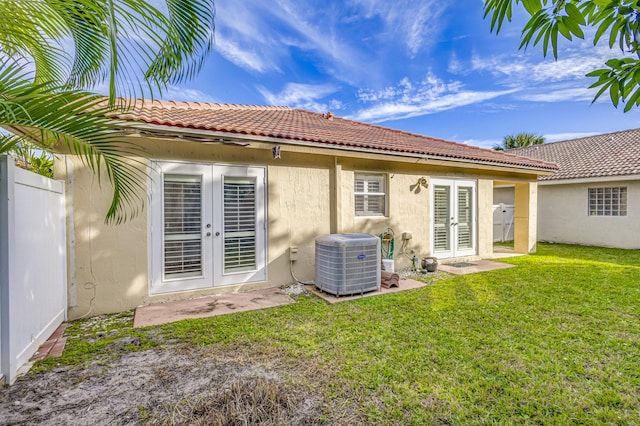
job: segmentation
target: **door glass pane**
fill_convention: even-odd
[[[201,237],[202,221],[202,182],[200,176],[186,175],[164,175],[163,190],[163,225],[164,229],[163,236],[164,241],[163,266],[163,272],[166,279],[202,276],[202,241]]]
[[[224,177],[224,269],[225,273],[256,270],[256,184],[255,179],[251,178]]]
[[[473,249],[473,218],[472,214],[473,200],[473,192],[471,187],[459,187],[457,195],[458,208],[457,229],[458,234],[457,249]]]
[[[450,250],[450,187],[446,186],[434,186],[434,251],[438,252]]]

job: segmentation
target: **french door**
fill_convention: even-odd
[[[266,280],[266,251],[265,172],[263,167],[231,166],[169,162],[160,162],[155,165],[160,174],[154,174],[151,183],[150,230],[150,262],[151,294],[200,289]]]
[[[449,258],[476,255],[476,210],[476,182],[467,180],[431,179],[432,221],[432,252],[434,256],[441,258]]]

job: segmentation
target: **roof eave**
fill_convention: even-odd
[[[155,135],[174,136],[182,134],[189,135],[205,136],[213,139],[210,143],[227,143],[237,141],[247,142],[251,141],[329,149],[329,148],[352,152],[360,152],[372,154],[378,154],[432,161],[440,161],[496,167],[503,167],[507,169],[516,169],[520,171],[528,171],[540,176],[546,176],[554,174],[557,170],[547,168],[481,160],[476,160],[450,156],[443,156],[388,150],[366,148],[320,142],[304,141],[296,139],[281,138],[247,134],[233,133],[202,129],[162,125],[137,122],[128,127],[138,130],[147,131]]]

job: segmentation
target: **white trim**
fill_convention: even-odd
[[[389,179],[388,173],[382,172],[376,172],[354,171],[354,211],[353,213],[355,218],[381,218],[388,217]],[[370,195],[383,197],[383,211],[379,214],[365,214],[359,215],[356,206],[356,197],[357,195],[365,196]],[[374,192],[368,191],[368,184],[367,179],[364,179],[367,190],[366,192],[358,192],[356,189],[356,182],[358,179],[357,175],[363,176],[380,177],[383,187],[384,192]]]
[[[148,245],[149,291],[150,295],[214,288],[267,280],[267,213],[266,166],[233,165],[179,161],[152,160],[149,166],[152,171],[149,174]],[[202,276],[190,278],[177,278],[167,279],[163,277],[163,207],[162,203],[163,193],[163,174],[167,173],[199,175],[203,176],[202,198],[203,272]],[[223,273],[222,254],[224,231],[222,224],[223,203],[218,200],[222,195],[222,180],[226,176],[253,177],[256,183],[256,204],[257,214],[256,241],[256,271]]]
[[[430,227],[431,239],[430,246],[432,255],[441,258],[456,258],[473,256],[477,254],[478,238],[478,224],[477,211],[478,199],[477,180],[461,179],[431,178],[430,181]],[[457,249],[457,232],[449,232],[450,244],[450,250],[443,252],[435,252],[434,224],[434,191],[436,186],[447,186],[451,188],[450,195],[450,209],[453,208],[450,212],[451,215],[458,215],[457,196],[459,187],[472,187],[472,223],[473,228],[471,236],[472,240],[472,248],[463,250]]]
[[[206,271],[207,265],[212,265],[206,260],[212,256],[211,237],[203,238],[202,243],[202,275],[188,278],[165,278],[163,272],[164,234],[163,230],[164,222],[163,196],[164,174],[178,174],[199,176],[202,185],[201,204],[202,234],[211,230],[206,228],[207,218],[211,216],[210,207],[212,203],[212,178],[210,165],[158,161],[154,163],[157,178],[152,183],[150,187],[149,230],[149,257],[150,265],[149,274],[150,280],[149,291],[151,295],[207,288],[211,286],[211,271]]]
[[[631,181],[640,180],[640,174],[636,174],[632,175],[610,176],[595,177],[566,179],[552,180],[538,180],[538,185],[544,186],[549,185],[561,185],[591,183],[607,183],[621,181]]]

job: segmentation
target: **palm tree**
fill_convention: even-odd
[[[497,144],[493,146],[494,150],[502,151],[522,147],[543,144],[547,141],[544,136],[531,133],[522,132],[514,135],[508,135],[503,138],[502,144]]]
[[[118,128],[122,123],[106,118],[114,109],[128,108],[128,103],[117,98],[153,97],[168,86],[193,78],[201,68],[205,58],[212,48],[215,16],[214,0],[167,0],[161,3],[163,11],[144,0],[0,0],[0,126],[11,131],[16,135],[0,135],[0,152],[11,150],[20,140],[34,142],[45,148],[64,145],[96,172],[105,171],[113,187],[112,203],[106,215],[106,221],[119,222],[134,216],[144,199],[140,191],[144,175],[143,167],[125,159],[128,154],[140,154],[138,147],[118,141]],[[90,92],[106,82],[108,89],[108,99]]]

